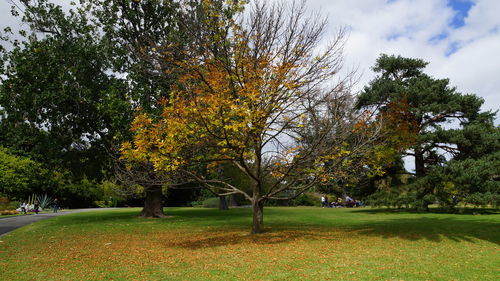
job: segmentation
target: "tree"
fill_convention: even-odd
[[[483,118],[479,118],[464,125],[462,128],[449,130],[446,134],[440,131],[435,136],[444,139],[456,146],[452,159],[441,166],[433,168],[432,174],[428,175],[437,183],[435,191],[440,201],[452,207],[459,201],[467,200],[468,197],[475,195],[481,197],[485,194],[493,194],[498,196],[500,189],[500,183],[499,179],[500,169],[500,128],[494,126],[492,114],[483,113]],[[451,198],[455,196],[455,203]]]
[[[252,203],[253,219],[252,234],[263,232],[263,207],[267,199],[292,199],[312,186],[330,180],[334,175],[325,163],[345,159],[351,154],[339,139],[348,140],[353,134],[341,135],[334,141],[328,141],[333,134],[349,99],[349,77],[335,81],[342,64],[342,49],[345,35],[342,29],[330,44],[320,52],[316,52],[326,21],[305,17],[305,2],[299,5],[295,3],[288,5],[282,3],[269,6],[262,3],[253,4],[249,13],[237,23],[232,22],[222,49],[223,55],[210,48],[205,49],[203,56],[194,58],[182,66],[188,71],[180,78],[178,88],[174,90],[171,97],[163,101],[163,111],[159,119],[144,112],[138,115],[133,122],[134,141],[122,144],[123,159],[150,162],[156,170],[164,171],[187,181],[194,180],[220,195],[241,194]],[[239,169],[250,181],[250,191],[234,185],[217,177],[216,169],[229,162]],[[303,134],[302,127],[314,122],[318,125],[305,146],[302,142]],[[349,124],[364,128],[361,116],[358,121]],[[356,127],[349,127],[352,133]],[[316,121],[313,116],[321,116]]]
[[[453,132],[441,125],[456,119],[461,126],[492,115],[492,113],[480,113],[480,107],[484,100],[472,94],[465,95],[457,92],[455,87],[450,87],[448,79],[435,79],[422,72],[427,63],[419,59],[404,58],[399,56],[389,56],[384,54],[379,57],[373,69],[380,74],[363,90],[358,99],[357,108],[371,108],[382,112],[386,111],[391,103],[405,101],[409,106],[404,118],[415,127],[416,143],[402,155],[413,156],[415,160],[415,173],[418,178],[425,176],[431,167],[446,161],[443,151],[453,154],[457,152],[458,148],[450,142]],[[420,199],[427,194],[432,193],[433,185],[423,185],[417,197]]]
[[[206,1],[136,1],[114,0],[83,0],[68,11],[48,0],[33,1],[25,0],[13,1],[13,14],[22,17],[21,21],[28,27],[28,31],[21,31],[22,42],[12,41],[13,46],[10,50],[3,49],[0,96],[0,143],[11,148],[24,151],[45,165],[56,168],[76,181],[86,178],[97,181],[112,176],[117,144],[130,138],[129,128],[134,110],[139,108],[154,114],[159,112],[156,102],[170,94],[170,88],[182,69],[175,63],[197,53],[197,42],[204,41],[203,27],[208,18],[207,11],[223,13],[227,17],[231,17],[233,12],[227,9],[222,0]],[[161,188],[157,185],[148,186],[147,181],[142,183],[146,194],[145,216],[162,213],[162,199]],[[142,171],[145,165],[141,164],[135,171]],[[161,202],[152,205],[147,202]]]
[[[0,142],[5,146],[28,153],[33,159],[52,167],[67,169],[71,171],[75,179],[80,179],[86,176],[97,179],[102,178],[102,171],[110,168],[106,150],[111,149],[112,139],[119,131],[124,131],[129,121],[117,113],[125,113],[131,110],[125,94],[125,84],[117,78],[108,74],[110,67],[104,51],[105,47],[99,42],[98,29],[84,21],[86,14],[81,10],[65,15],[61,8],[45,1],[39,1],[39,6],[32,6],[26,1],[23,19],[32,29],[30,33],[21,30],[26,39],[21,42],[15,41],[11,50],[4,52],[0,93],[1,116],[0,127],[1,133]]]
[[[32,191],[39,189],[41,184],[40,178],[46,171],[43,170],[40,164],[26,157],[16,156],[6,149],[0,146],[0,194],[5,195],[13,199],[19,199],[26,198],[34,192]]]
[[[235,14],[241,11],[241,1],[235,1],[226,5],[223,0],[197,1],[134,1],[112,0],[89,0],[90,4],[94,6],[93,13],[104,27],[105,39],[117,47],[112,54],[114,63],[114,71],[127,73],[129,78],[135,84],[130,93],[134,101],[142,111],[148,112],[153,116],[160,115],[161,109],[157,103],[170,95],[172,85],[176,83],[177,79],[185,70],[180,64],[187,59],[201,55],[203,48],[210,48],[215,54],[225,37],[225,27]],[[163,217],[162,190],[168,181],[168,177],[159,171],[155,171],[149,163],[145,162],[135,161],[123,164],[123,159],[116,161],[117,176],[127,185],[142,185],[146,194],[145,205],[140,215],[146,217]],[[208,35],[219,38],[217,40],[207,39]],[[209,27],[213,34],[206,33]],[[208,45],[209,40],[214,43]]]

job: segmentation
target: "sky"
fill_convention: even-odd
[[[437,79],[449,78],[451,86],[456,87],[458,92],[476,94],[485,100],[482,110],[500,110],[500,1],[496,0],[334,0],[308,0],[308,8],[312,11],[319,11],[328,17],[329,25],[326,35],[331,34],[340,27],[346,27],[350,33],[345,48],[345,68],[358,68],[360,79],[357,89],[359,90],[376,76],[371,69],[380,53],[399,55],[406,57],[419,58],[429,62],[425,72]],[[496,118],[496,124],[500,124],[500,117]]]
[[[500,110],[500,1],[496,0],[307,0],[307,9],[312,12],[319,12],[328,18],[329,25],[325,37],[333,37],[334,32],[341,27],[349,29],[349,36],[345,48],[345,70],[357,69],[360,79],[355,90],[360,90],[376,76],[371,69],[379,55],[383,53],[422,59],[430,63],[425,71],[435,78],[450,78],[450,85],[457,87],[458,92],[476,94],[486,100],[482,110]],[[11,26],[15,29],[19,25],[16,19],[11,16],[9,0],[0,0],[0,28]],[[53,0],[53,2],[69,7],[69,0]],[[500,124],[500,117],[496,117],[496,124]]]

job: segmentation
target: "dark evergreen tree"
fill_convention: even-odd
[[[13,14],[19,17],[27,29],[20,32],[22,39],[10,41],[3,35],[4,43],[11,43],[11,48],[1,49],[0,96],[0,144],[29,156],[54,170],[60,170],[74,182],[87,178],[92,181],[98,181],[105,177],[112,176],[114,163],[118,156],[117,148],[119,143],[129,138],[129,127],[135,110],[140,109],[154,114],[160,100],[170,95],[171,86],[182,71],[176,62],[185,58],[202,54],[199,43],[204,41],[204,25],[209,24],[209,18],[212,14],[222,21],[229,19],[236,11],[229,10],[222,0],[213,0],[211,13],[206,13],[201,1],[169,1],[83,0],[68,10],[47,0],[13,0]],[[148,185],[144,183],[147,200],[143,215],[156,217],[162,215],[161,185]]]
[[[357,105],[359,109],[370,107],[381,112],[387,111],[391,103],[403,101],[408,104],[407,113],[404,117],[415,126],[416,139],[415,144],[402,154],[406,156],[413,156],[415,160],[415,174],[418,180],[415,186],[419,186],[416,199],[422,202],[422,207],[426,208],[428,201],[424,200],[425,195],[434,194],[437,185],[436,180],[424,179],[434,167],[446,164],[448,159],[461,160],[477,157],[496,151],[494,147],[480,144],[484,140],[490,138],[494,139],[491,134],[484,134],[489,130],[495,130],[492,121],[495,114],[490,112],[481,112],[480,108],[484,101],[480,97],[470,94],[460,94],[455,87],[450,87],[448,79],[436,79],[422,72],[428,63],[418,59],[405,58],[398,56],[389,56],[384,54],[379,57],[373,69],[378,75],[363,91],[359,96]],[[451,126],[443,126],[451,122]],[[448,129],[452,127],[456,129]]]

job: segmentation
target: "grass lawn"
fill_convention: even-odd
[[[42,221],[19,229],[0,238],[0,280],[379,280],[500,280],[500,214],[484,215],[392,212],[372,209],[330,209],[298,207],[294,208],[266,208],[264,219],[267,233],[250,236],[251,209],[232,209],[228,211],[196,208],[167,208],[167,214],[172,217],[161,219],[142,219],[135,217],[140,209],[123,209],[73,214]]]

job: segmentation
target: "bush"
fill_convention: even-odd
[[[313,195],[309,193],[304,193],[299,196],[291,201],[292,206],[320,206],[321,204],[320,199]]]
[[[15,210],[20,206],[19,202],[15,201],[11,201],[6,197],[0,197],[0,210]]]
[[[15,210],[2,210],[1,212],[0,210],[0,215],[14,215],[19,213]]]
[[[320,197],[317,196],[312,193],[304,193],[293,199],[285,200],[277,200],[275,199],[266,201],[266,206],[320,206],[321,202]],[[291,196],[291,194],[285,194],[282,196]]]
[[[12,199],[20,199],[27,196],[35,191],[35,192],[43,186],[44,176],[43,176],[46,170],[42,168],[40,163],[34,161],[27,157],[17,156],[7,149],[0,146],[0,194],[3,194]]]
[[[481,193],[477,192],[479,193],[474,193],[469,195],[464,198],[464,202],[467,204],[471,204],[471,205],[483,207],[487,207],[491,206],[497,208],[500,206],[500,194],[496,193],[487,192],[485,193]]]
[[[204,202],[208,199],[213,198],[213,193],[206,189],[201,189],[197,197],[197,200],[195,201],[190,202],[188,205],[195,207],[204,207]]]
[[[400,194],[386,191],[379,191],[367,197],[366,204],[375,207],[385,207],[392,208],[390,207],[401,208],[415,208],[422,205],[423,200],[417,200],[416,193],[409,192]],[[431,198],[425,198],[426,201]]]
[[[94,202],[101,199],[100,193],[97,184],[86,179],[84,179],[79,182],[68,182],[59,184],[58,188],[55,193],[59,195],[61,206],[65,206],[69,208],[75,208],[92,207],[96,206]]]
[[[202,206],[205,208],[219,208],[220,204],[220,199],[217,197],[210,197],[212,198],[208,198],[203,201]]]
[[[100,184],[96,184],[96,188],[95,192],[99,200],[94,201],[94,205],[102,208],[107,207],[112,207],[123,206],[126,200],[126,196],[123,194],[131,193],[132,196],[135,196],[139,194],[138,188],[129,188],[125,191],[125,187],[118,184],[117,182],[113,181],[103,180]]]

